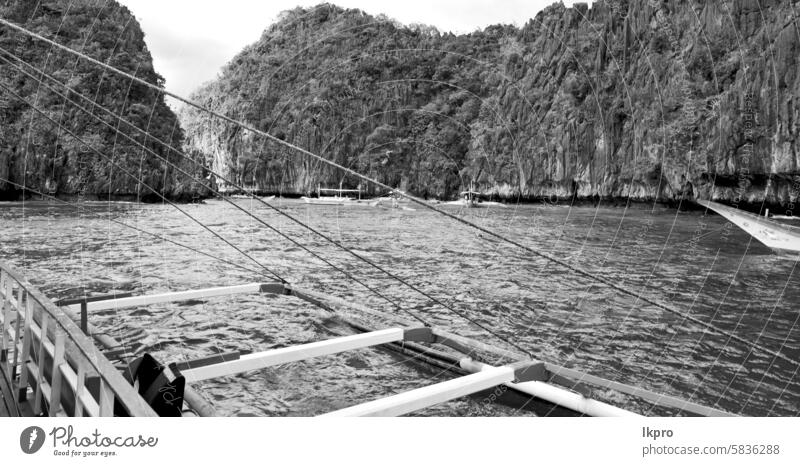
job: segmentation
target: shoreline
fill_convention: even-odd
[[[705,211],[706,208],[696,203],[693,199],[681,200],[666,199],[666,200],[593,196],[589,197],[552,197],[530,196],[511,199],[495,196],[486,196],[486,201],[499,202],[507,206],[519,205],[524,206],[540,205],[556,207],[586,207],[629,208],[639,210],[654,208],[683,211]],[[51,196],[58,200],[73,203],[81,202],[102,203],[156,204],[165,202],[157,196],[115,195],[90,195],[56,194]],[[279,199],[299,200],[302,195],[291,193],[279,193],[268,191],[254,191],[253,193],[229,192],[221,196],[210,195],[191,197],[187,196],[167,197],[169,201],[178,204],[205,204],[205,201],[224,198],[246,199],[251,196],[260,197],[274,196]],[[740,202],[736,205],[724,199],[716,199],[717,202],[756,214],[763,215],[766,208],[771,215],[791,215],[792,211],[786,206],[774,203]],[[27,203],[51,203],[56,201],[37,195],[30,195],[14,199],[0,196],[0,206]],[[455,199],[425,199],[434,204],[450,202]]]

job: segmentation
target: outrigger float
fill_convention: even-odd
[[[386,314],[324,294],[281,283],[259,283],[137,296],[100,296],[52,302],[8,264],[0,262],[0,283],[2,343],[0,354],[0,414],[14,416],[214,416],[214,409],[190,385],[195,382],[259,370],[278,365],[362,348],[377,347],[412,355],[415,361],[455,374],[451,380],[323,414],[327,416],[395,416],[407,414],[450,400],[507,387],[503,402],[524,405],[531,409],[556,415],[633,416],[637,414],[591,398],[592,387],[618,391],[656,405],[689,414],[707,416],[729,416],[727,412],[525,357],[510,351],[434,328],[413,326],[373,330],[350,318],[351,314],[382,316]],[[246,354],[237,352],[218,354],[190,361],[179,361],[163,366],[150,356],[128,354],[123,346],[88,323],[89,312],[136,307],[160,303],[211,299],[222,296],[255,293],[270,295],[291,295],[336,315],[358,333],[322,341]],[[486,362],[498,358],[513,362],[497,365]]]

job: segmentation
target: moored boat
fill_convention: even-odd
[[[341,205],[362,204],[368,201],[361,199],[362,191],[359,184],[358,189],[343,189],[341,183],[339,188],[321,188],[320,184],[317,187],[317,197],[302,196],[301,198],[305,203],[315,205]],[[357,193],[357,198],[351,197],[351,193]],[[325,193],[333,193],[333,195],[325,195]]]
[[[800,227],[784,224],[774,220],[711,201],[697,200],[698,204],[714,211],[742,229],[766,246],[781,255],[795,255],[800,253]]]
[[[464,191],[460,193],[461,198],[458,202],[462,205],[472,208],[481,206],[479,204],[481,201],[479,193],[470,189],[471,190]]]
[[[352,203],[353,201],[351,198],[339,196],[308,197],[304,197],[300,198],[307,204],[318,205],[344,205]]]
[[[447,202],[445,203],[449,205],[457,205],[469,208],[488,207],[490,206],[505,207],[504,203],[490,201],[486,200],[484,195],[473,188],[472,182],[469,189],[461,192],[458,200]]]

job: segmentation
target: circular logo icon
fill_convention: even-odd
[[[32,454],[38,452],[44,444],[45,438],[45,433],[43,429],[37,426],[30,426],[22,431],[20,438],[20,446],[23,452],[27,454]]]

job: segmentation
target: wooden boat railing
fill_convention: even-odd
[[[131,416],[156,416],[152,409],[71,318],[9,265],[0,261],[0,371],[0,384],[7,409],[11,415],[86,416],[113,416],[116,408]]]

